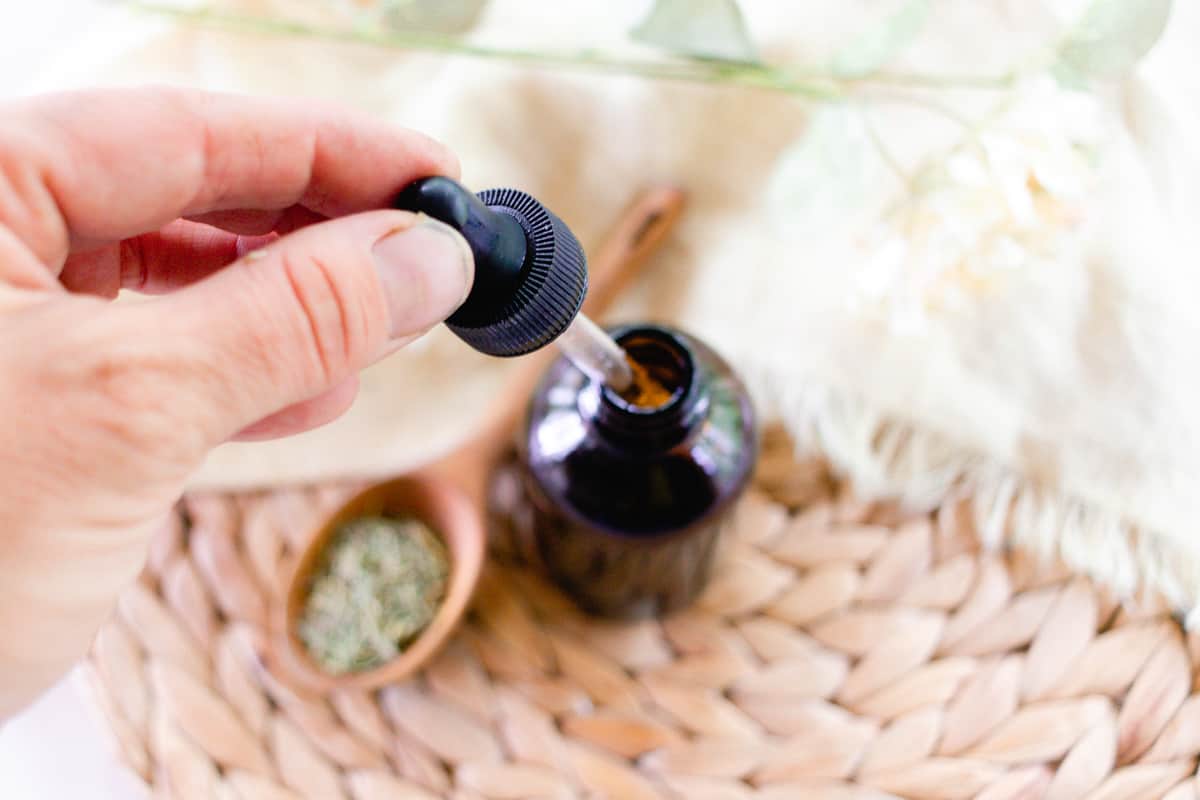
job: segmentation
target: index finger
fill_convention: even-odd
[[[384,207],[401,187],[420,176],[458,173],[457,159],[444,147],[418,132],[397,128],[361,114],[300,102],[167,89],[89,91],[33,98],[0,109],[0,223],[9,227],[45,262],[57,268],[70,250],[93,247],[155,230],[180,217],[230,209],[281,209],[298,204],[329,217]]]

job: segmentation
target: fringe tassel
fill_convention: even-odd
[[[1181,615],[1188,629],[1200,628],[1200,553],[1159,532],[1147,530],[1093,505],[1035,484],[995,460],[965,451],[944,436],[881,416],[863,403],[830,388],[797,382],[792,376],[783,390],[768,378],[761,383],[772,410],[794,438],[798,453],[820,453],[855,483],[856,490],[869,497],[896,499],[917,510],[929,511],[950,500],[966,499],[982,545],[992,550],[1013,546],[1046,560],[1055,559],[1109,587],[1123,601],[1145,592],[1156,592]]]

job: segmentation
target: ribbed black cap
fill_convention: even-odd
[[[425,213],[450,225],[464,235],[475,256],[475,283],[465,303],[446,321],[447,326],[474,349],[493,356],[517,356],[542,348],[563,333],[580,310],[588,285],[586,258],[576,237],[558,217],[527,193],[508,188],[489,189],[475,196],[448,178],[427,178],[410,185],[397,197],[396,207]]]
[[[528,246],[521,280],[515,292],[502,307],[497,302],[493,313],[485,316],[461,314],[462,309],[447,320],[448,327],[476,350],[495,356],[515,356],[534,351],[552,342],[565,331],[581,308],[588,286],[586,258],[576,237],[561,220],[530,195],[514,189],[499,188],[479,192],[480,199],[491,209],[512,216],[525,232]]]

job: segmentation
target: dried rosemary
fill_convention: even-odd
[[[418,520],[371,516],[346,523],[333,535],[310,579],[309,592],[298,622],[298,635],[309,652],[322,668],[333,674],[362,671],[379,666],[400,653],[431,622],[444,595],[449,565],[443,542]]]

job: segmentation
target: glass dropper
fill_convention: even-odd
[[[625,391],[632,385],[634,378],[624,350],[601,328],[580,312],[556,341],[563,353],[573,364],[590,378],[619,392]]]

